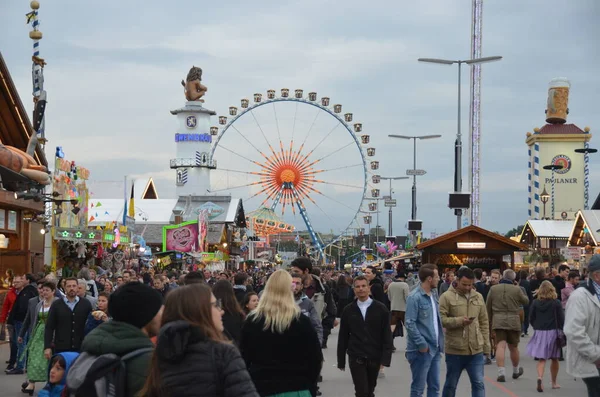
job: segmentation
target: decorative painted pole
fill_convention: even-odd
[[[586,151],[584,155],[584,209],[587,210],[589,209],[589,155],[587,150],[589,150],[589,143],[587,140],[584,145],[584,147]]]
[[[551,219],[554,220],[555,208],[555,171],[553,167],[551,170],[551,201]]]
[[[540,160],[540,156],[539,152],[540,148],[539,141],[534,144],[534,219],[540,219]]]
[[[39,29],[39,25],[38,12],[40,5],[39,1],[34,0],[29,3],[32,11],[26,14],[27,19],[27,23],[32,25],[32,29],[29,33],[29,37],[33,40],[32,71],[33,99],[35,106],[32,121],[34,132],[31,137],[27,149],[27,153],[34,157],[35,149],[38,143],[44,145],[46,142],[44,130],[45,130],[45,122],[46,92],[43,86],[44,80],[43,73],[43,69],[46,63],[40,56],[40,41],[43,37],[42,33]]]

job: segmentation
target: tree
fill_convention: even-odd
[[[379,227],[375,227],[370,229],[370,235],[373,236],[385,237],[386,236],[386,232],[380,225]]]
[[[524,227],[524,225],[518,225],[518,226],[514,228],[509,230],[504,236],[508,238],[512,237],[519,236],[522,231]]]

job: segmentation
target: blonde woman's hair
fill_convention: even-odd
[[[263,318],[265,322],[264,330],[270,330],[275,333],[283,333],[289,328],[293,320],[298,318],[300,314],[300,310],[295,301],[292,290],[292,278],[290,274],[284,270],[278,270],[269,277],[262,296],[259,301],[257,308],[249,314],[251,322]]]
[[[544,300],[555,300],[557,299],[557,295],[555,287],[554,287],[550,281],[546,280],[541,283],[541,284],[537,292],[537,299]]]

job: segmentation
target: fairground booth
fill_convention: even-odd
[[[476,226],[472,225],[419,244],[415,247],[421,252],[423,264],[430,263],[435,264],[441,269],[459,267],[464,265],[472,268],[493,269],[503,270],[508,267],[514,268],[514,255],[516,251],[527,251],[527,246],[495,233]]]

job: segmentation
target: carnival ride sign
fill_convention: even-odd
[[[198,221],[190,221],[175,225],[163,226],[163,251],[193,252],[197,251],[198,237]]]

